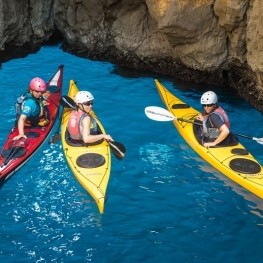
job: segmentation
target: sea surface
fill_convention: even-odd
[[[5,263],[58,262],[135,263],[139,262],[150,263],[170,262],[199,263],[263,262],[263,201],[230,180],[201,159],[180,136],[171,122],[159,122],[148,119],[144,113],[144,107],[153,105],[164,107],[153,81],[156,77],[171,91],[188,104],[200,110],[200,95],[211,88],[216,92],[222,105],[230,116],[233,132],[256,137],[263,137],[263,115],[230,90],[224,90],[220,87],[211,87],[179,82],[156,75],[138,72],[118,67],[110,63],[84,59],[64,52],[57,46],[42,47],[37,53],[3,63],[0,69],[1,112],[0,144],[2,146],[6,136],[12,127],[15,119],[14,104],[17,97],[25,91],[31,78],[37,76],[48,80],[60,64],[64,64],[64,73],[63,94],[66,96],[70,79],[75,80],[80,90],[88,90],[95,96],[94,108],[108,133],[116,140],[124,144],[127,150],[125,158],[120,161],[112,156],[112,169],[107,191],[107,200],[104,214],[100,214],[95,202],[74,177],[67,165],[62,152],[61,142],[51,145],[47,141],[30,160],[6,182],[0,190],[0,262]],[[263,146],[253,140],[240,138],[241,141],[262,165],[263,163]],[[58,127],[58,121],[54,128],[53,135]]]

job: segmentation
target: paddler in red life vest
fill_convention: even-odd
[[[202,122],[202,135],[203,141],[202,139],[203,146],[207,148],[217,146],[224,145],[224,146],[229,144],[231,140],[230,127],[230,123],[227,115],[223,108],[218,105],[218,99],[216,94],[212,91],[206,91],[202,96],[200,101],[203,106],[203,113],[196,118]]]
[[[75,97],[76,106],[76,110],[71,112],[67,126],[67,128],[71,138],[74,140],[81,140],[85,143],[93,143],[104,139],[108,141],[112,141],[112,137],[107,134],[98,134],[97,125],[95,120],[90,114],[92,108],[94,97],[90,92],[86,91],[79,91]]]

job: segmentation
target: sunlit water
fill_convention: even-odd
[[[75,79],[80,89],[90,90],[95,97],[94,109],[104,125],[106,130],[115,140],[123,143],[127,150],[127,156],[121,162],[112,156],[112,170],[107,192],[108,198],[104,214],[100,215],[94,201],[73,176],[64,159],[60,142],[55,145],[45,144],[24,167],[11,177],[1,189],[0,214],[0,262],[97,262],[102,263],[133,262],[184,262],[188,263],[211,262],[263,262],[263,201],[232,182],[201,159],[181,138],[171,122],[157,122],[147,119],[144,113],[144,107],[152,105],[164,107],[154,84],[154,78],[159,78],[169,90],[194,107],[200,109],[199,101],[201,94],[209,88],[174,83],[170,80],[153,75],[144,75],[118,68],[109,63],[92,61],[74,56],[61,51],[58,47],[44,47],[38,53],[4,63],[0,71],[1,102],[0,106],[1,118],[0,140],[1,146],[14,121],[14,110],[13,105],[17,96],[24,92],[30,79],[36,75],[48,80],[60,64],[65,64],[63,94],[67,94],[69,79]],[[263,137],[263,116],[231,91],[225,92],[219,89],[215,89],[219,96],[221,103],[228,112],[235,132],[257,137]],[[243,139],[243,143],[262,164],[263,162],[263,146],[251,140]]]

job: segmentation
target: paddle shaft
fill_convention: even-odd
[[[235,135],[239,137],[241,137],[257,141],[259,144],[263,144],[262,139],[263,138],[258,138],[250,136],[237,133],[232,133]],[[195,124],[201,126],[202,126],[202,123],[198,123],[194,121],[188,120],[181,118],[175,118],[179,121],[190,123]]]
[[[56,131],[51,138],[49,143],[56,143],[60,138],[60,128],[62,120],[63,111],[64,107],[62,105],[61,114],[59,113],[61,112],[57,113],[60,115],[59,119],[59,121],[58,126]]]
[[[235,135],[249,139],[252,139],[253,141],[254,137],[241,134],[235,133]]]
[[[6,165],[7,165],[8,162],[13,158],[20,148],[21,147],[15,146],[13,146],[10,151],[8,155],[5,159],[3,164]]]
[[[262,138],[258,138],[250,136],[237,133],[232,133],[235,135],[239,137],[241,137],[257,141],[259,144],[263,144],[263,140]],[[194,124],[201,126],[202,126],[202,123],[198,123],[194,121],[187,120],[182,118],[177,118],[178,121],[181,121]]]
[[[202,123],[194,122],[196,121],[189,120],[182,118],[175,118],[179,121],[195,124],[201,126],[202,126]]]
[[[172,113],[165,109],[160,107],[154,106],[149,106],[145,108],[145,112],[148,118],[149,118],[156,121],[173,121],[175,120],[190,123],[197,125],[202,126],[202,123],[197,122],[193,120],[189,120],[182,118],[174,116]],[[237,133],[232,133],[237,136],[242,137],[249,139],[254,140],[258,143],[263,145],[263,138],[258,138],[250,136]]]

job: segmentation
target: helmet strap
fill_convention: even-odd
[[[80,110],[84,112],[87,113],[85,110],[83,105],[81,104],[77,104],[77,109],[82,109]]]

